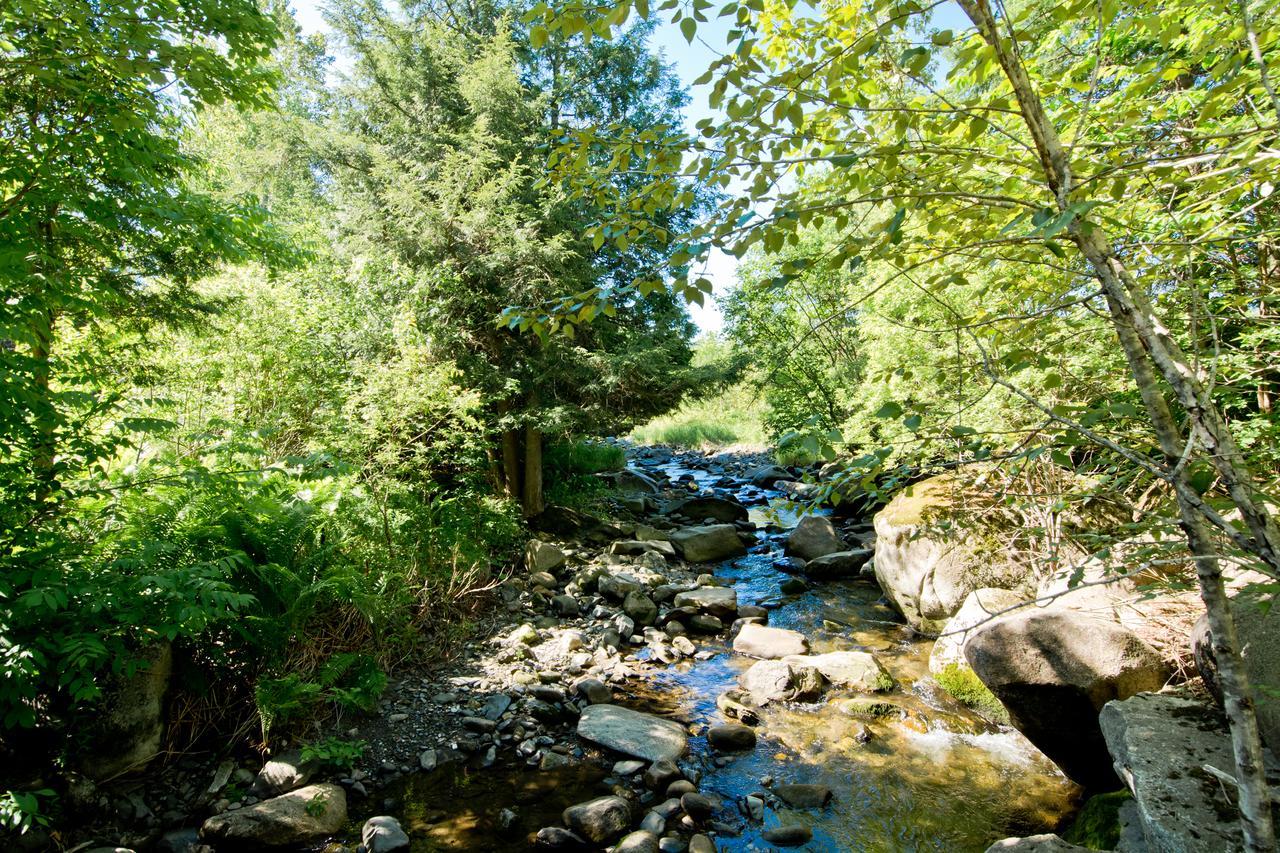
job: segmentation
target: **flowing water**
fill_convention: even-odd
[[[762,709],[756,750],[716,761],[702,737],[692,739],[689,762],[703,769],[700,791],[719,796],[731,811],[751,792],[766,790],[762,781],[821,783],[836,792],[833,803],[823,810],[766,809],[764,828],[799,822],[811,828],[814,839],[802,849],[814,851],[983,851],[995,838],[1050,831],[1076,808],[1079,790],[1017,732],[987,723],[940,691],[927,673],[931,642],[915,636],[882,600],[880,590],[868,579],[822,583],[799,595],[782,596],[778,585],[785,577],[773,564],[780,555],[786,528],[794,525],[801,511],[777,492],[750,487],[705,470],[672,464],[658,467],[656,473],[706,489],[714,483],[749,505],[762,542],[748,556],[718,564],[713,573],[736,587],[740,603],[769,606],[769,625],[797,630],[809,638],[813,653],[849,649],[874,652],[898,684],[885,698],[898,706],[898,714],[858,722],[837,710],[839,700],[854,695],[831,691],[817,704],[772,705]],[[501,766],[482,771],[454,767],[412,777],[403,791],[406,821],[419,829],[415,850],[522,850],[524,837],[497,833],[485,817],[508,805],[518,805],[529,826],[555,824],[563,806],[608,792],[601,784],[604,771],[584,767],[550,774],[521,766]],[[723,721],[715,701],[753,661],[733,653],[723,637],[699,643],[715,655],[705,660],[688,659],[655,671],[620,702],[699,726]],[[717,848],[726,851],[769,850],[758,825],[740,820],[742,835],[716,838]]]

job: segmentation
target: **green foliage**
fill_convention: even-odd
[[[294,671],[277,678],[260,678],[255,686],[254,699],[261,725],[263,743],[269,742],[272,729],[281,724],[309,718],[317,715],[322,706],[331,705],[339,711],[371,711],[387,685],[386,676],[375,660],[365,655],[344,653],[332,657],[319,667],[313,678],[308,679]]]
[[[343,771],[349,771],[363,755],[368,745],[365,741],[355,741],[329,737],[317,742],[306,744],[301,751],[302,762],[314,761],[324,766]]]
[[[22,791],[6,790],[0,798],[0,828],[20,834],[25,834],[33,828],[49,826],[49,816],[43,809],[41,799],[52,800],[56,793],[48,788],[31,791]]]
[[[607,483],[595,475],[599,473],[618,471],[625,467],[625,451],[620,447],[602,442],[578,440],[552,444],[545,450],[544,463],[546,482],[546,499],[550,504],[575,508],[586,508],[597,503],[611,491]]]
[[[570,442],[563,442],[551,445],[545,452],[544,463],[550,476],[560,476],[603,473],[622,470],[626,465],[625,451],[619,446],[602,442],[578,440]]]

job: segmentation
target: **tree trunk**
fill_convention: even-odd
[[[47,305],[38,309],[32,325],[31,357],[33,362],[32,377],[38,400],[32,411],[35,430],[31,461],[35,492],[36,513],[40,514],[56,488],[56,474],[55,470],[57,414],[51,391],[52,369],[51,360],[57,317],[53,308]],[[54,249],[54,229],[53,218],[57,208],[50,208],[47,217],[37,225],[40,240],[44,247],[45,255],[37,263],[37,271],[42,270],[46,280],[55,274],[51,268]]]
[[[503,485],[507,496],[513,500],[521,500],[521,479],[522,470],[520,462],[520,438],[517,430],[512,429],[504,432],[502,436],[502,457]]]
[[[1274,571],[1280,567],[1280,537],[1265,507],[1253,499],[1251,474],[1222,417],[1196,373],[1151,306],[1146,294],[1119,260],[1101,228],[1076,218],[1070,234],[1104,289],[1113,324],[1169,466],[1168,478],[1176,490],[1181,524],[1194,557],[1201,594],[1206,607],[1214,651],[1220,658],[1224,704],[1231,730],[1239,787],[1239,807],[1246,848],[1254,853],[1266,853],[1275,849],[1269,793],[1262,764],[1262,749],[1249,685],[1239,653],[1237,636],[1212,538],[1199,498],[1190,487],[1186,464],[1198,443],[1215,466],[1252,534],[1250,550]],[[1062,213],[1069,209],[1072,177],[1068,155],[1046,113],[1021,59],[1001,37],[987,0],[957,0],[992,50],[1013,88],[1025,122],[1033,138],[1046,180]],[[1188,415],[1192,439],[1184,443],[1158,382],[1157,371],[1175,394]]]
[[[543,490],[542,432],[530,424],[525,431],[523,491],[521,501],[524,516],[528,518],[540,515],[545,509]]]

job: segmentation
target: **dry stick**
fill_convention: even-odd
[[[1200,439],[1254,535],[1251,551],[1273,567],[1280,567],[1280,537],[1265,508],[1256,505],[1244,484],[1253,479],[1216,407],[1190,369],[1178,345],[1156,317],[1144,293],[1116,256],[1099,227],[1088,227],[1078,219],[1071,224],[1071,236],[1103,285],[1113,324],[1153,424],[1161,449],[1172,461],[1180,457],[1180,433],[1157,383],[1156,368],[1175,391]],[[1240,657],[1238,639],[1221,572],[1205,518],[1183,494],[1191,490],[1185,466],[1170,473],[1176,488],[1182,525],[1196,563],[1202,598],[1205,602],[1214,652],[1218,660],[1240,785],[1239,805],[1245,846],[1252,853],[1270,853],[1276,849],[1269,794],[1263,767],[1262,748],[1248,680]],[[1068,157],[1023,64],[1001,36],[987,0],[957,0],[993,52],[1012,87],[1038,152],[1047,182],[1063,212],[1070,208],[1071,175]]]

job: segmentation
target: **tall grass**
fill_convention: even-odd
[[[745,445],[763,449],[769,443],[763,425],[763,419],[768,407],[750,387],[740,383],[712,397],[684,402],[675,412],[659,417],[634,429],[629,436],[632,441],[642,444],[662,444],[684,449],[716,448],[734,445]]]

